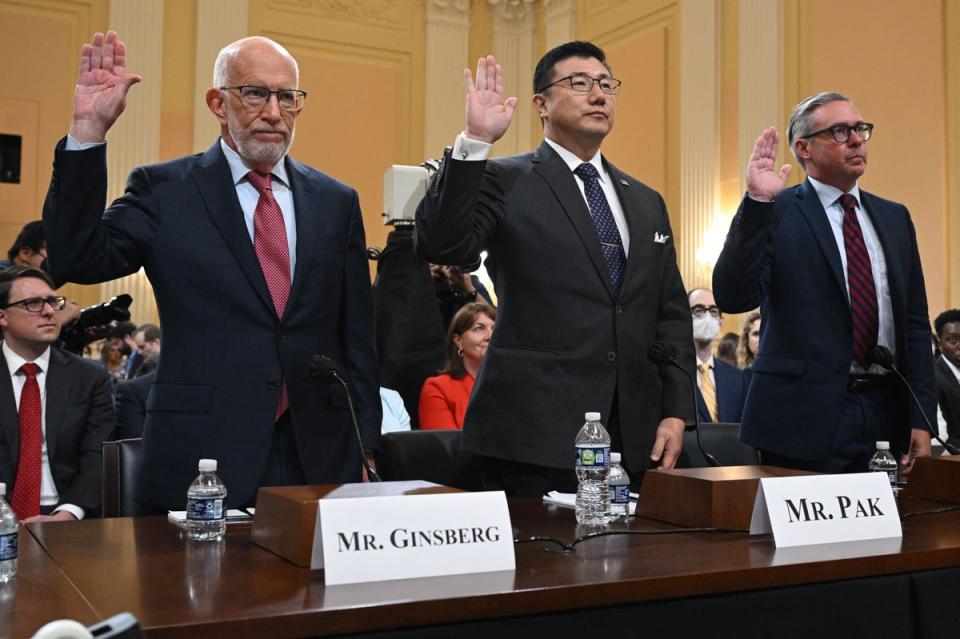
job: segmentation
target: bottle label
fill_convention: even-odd
[[[610,499],[611,503],[619,505],[625,505],[629,503],[629,484],[624,484],[620,485],[610,485]]]
[[[223,500],[220,498],[187,498],[186,514],[187,520],[194,521],[214,521],[223,519]]]
[[[609,447],[576,447],[576,466],[583,468],[605,467],[609,465]]]
[[[16,559],[18,554],[18,536],[16,531],[8,533],[0,534],[0,561]]]

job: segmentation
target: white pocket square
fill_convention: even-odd
[[[654,237],[654,243],[665,244],[670,237],[669,235],[663,235],[658,232],[655,232]]]

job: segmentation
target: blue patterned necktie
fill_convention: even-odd
[[[626,263],[626,257],[623,249],[621,236],[614,220],[613,215],[599,182],[599,176],[595,167],[588,163],[583,163],[574,170],[575,174],[583,180],[586,198],[591,216],[595,225],[613,289],[615,294],[619,294]]]

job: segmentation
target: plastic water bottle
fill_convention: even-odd
[[[216,473],[218,461],[210,459],[201,459],[198,464],[199,474],[187,490],[186,523],[189,538],[195,540],[220,540],[225,536],[226,526],[226,511],[223,503],[228,492]]]
[[[576,453],[576,471],[578,479],[578,487],[576,501],[576,518],[578,523],[586,525],[602,525],[607,522],[609,515],[609,488],[607,482],[611,441],[608,433],[600,421],[600,412],[589,412],[585,414],[586,422],[578,433],[575,441]]]
[[[610,506],[609,521],[622,521],[627,519],[629,515],[630,482],[629,477],[621,465],[621,453],[614,452],[609,455],[611,463],[608,476]]]
[[[888,441],[876,441],[876,451],[870,460],[868,466],[869,472],[883,472],[887,473],[891,487],[896,488],[899,477],[899,467],[897,462],[890,450],[890,446]]]
[[[0,583],[8,582],[16,575],[17,569],[18,543],[18,535],[19,521],[16,514],[4,498],[6,494],[6,483],[0,483]]]

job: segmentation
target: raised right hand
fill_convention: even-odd
[[[516,96],[503,100],[503,89],[502,68],[496,64],[494,56],[490,55],[485,58],[480,58],[477,67],[477,75],[475,84],[469,68],[464,70],[464,79],[467,96],[466,105],[466,127],[465,132],[468,137],[488,143],[494,143],[503,136],[510,124],[513,112],[518,102]]]
[[[774,171],[779,141],[779,136],[775,128],[771,127],[762,132],[758,138],[748,162],[747,173],[747,190],[750,197],[760,201],[772,201],[783,189],[792,168],[790,164],[783,165],[778,172]]]
[[[94,35],[92,42],[82,47],[81,63],[74,95],[73,114],[70,135],[80,142],[100,142],[104,140],[106,133],[124,110],[128,90],[134,84],[141,81],[141,76],[126,73],[125,45],[117,39],[117,34],[112,31],[105,36],[99,32]]]

